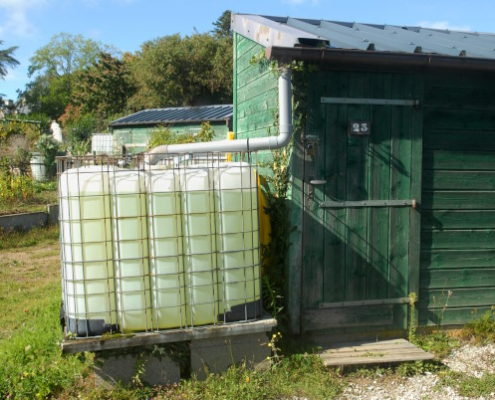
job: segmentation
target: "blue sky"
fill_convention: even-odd
[[[77,34],[112,45],[121,51],[136,51],[144,41],[175,33],[191,34],[195,28],[200,32],[212,30],[212,24],[227,8],[235,12],[296,17],[404,25],[415,25],[486,32],[495,32],[493,17],[495,13],[495,0],[462,1],[454,0],[302,0],[237,0],[225,1],[178,0],[174,1],[158,0],[0,0],[0,40],[4,41],[2,48],[20,46],[14,56],[21,62],[20,66],[10,72],[4,81],[0,81],[0,93],[6,94],[8,98],[17,98],[16,90],[23,87],[30,80],[27,75],[29,59],[37,49],[47,44],[53,35],[62,32]]]

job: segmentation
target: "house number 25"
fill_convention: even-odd
[[[370,125],[369,121],[350,121],[349,128],[349,133],[350,135],[361,136],[370,135]]]

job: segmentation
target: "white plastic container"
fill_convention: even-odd
[[[260,268],[257,177],[254,169],[250,164],[243,162],[233,162],[231,163],[221,163],[215,170],[215,197],[217,214],[216,227],[216,234],[218,255],[217,266],[218,264],[219,320],[229,321],[251,319],[257,317],[261,313],[260,294]]]
[[[115,274],[118,316],[119,325],[123,331],[145,331],[152,330],[152,319],[148,249],[148,238],[145,185],[145,171],[136,170],[116,169],[110,175],[110,188],[112,211],[112,222],[114,247]]]
[[[179,174],[177,170],[160,167],[152,167],[147,171],[146,178],[148,221],[148,231],[150,254],[151,295],[152,300],[154,325],[159,329],[177,328],[186,326],[186,304],[183,257],[181,202],[179,178]]]
[[[45,181],[47,180],[46,173],[46,168],[43,161],[43,157],[38,153],[36,152],[32,154],[32,157],[30,161],[31,172],[34,180],[39,181]]]
[[[59,180],[62,276],[63,296],[66,315],[67,330],[80,336],[100,335],[111,330],[115,330],[117,321],[116,312],[113,257],[112,248],[112,226],[109,190],[109,171],[113,167],[99,166],[87,166],[68,170],[61,174]]]
[[[213,187],[213,175],[210,169],[204,166],[198,165],[181,170],[180,179],[182,194],[182,213],[184,256],[184,266],[186,286],[186,313],[188,326],[194,326],[216,323],[218,315],[218,295],[216,262],[215,217],[215,211]]]

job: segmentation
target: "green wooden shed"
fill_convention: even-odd
[[[146,109],[110,122],[109,127],[113,135],[114,150],[119,154],[124,145],[129,153],[138,153],[147,149],[147,145],[151,137],[156,130],[161,127],[168,127],[173,134],[198,134],[201,128],[201,123],[205,122],[209,122],[214,132],[214,139],[219,140],[226,139],[228,132],[232,130],[232,125],[233,107],[230,103],[226,105],[213,105],[190,107],[180,107],[156,109]]]
[[[414,311],[421,326],[450,326],[464,324],[491,310],[495,303],[495,35],[409,27],[234,14],[231,21],[234,34],[234,128],[237,138],[266,136],[276,125],[278,87],[272,64],[293,66],[293,87],[299,81],[297,100],[304,125],[294,136],[290,165],[290,223],[292,227],[286,270],[286,299],[292,333],[321,333],[349,338],[364,334],[374,337],[403,333],[407,330],[409,314]],[[419,297],[414,309],[407,305],[411,293]]]

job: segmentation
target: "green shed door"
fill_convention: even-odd
[[[404,329],[407,322],[406,298],[411,291],[417,291],[419,267],[419,209],[421,190],[421,109],[419,105],[419,89],[414,75],[401,74],[334,72],[320,72],[311,80],[308,100],[309,118],[305,139],[304,210],[301,325],[303,331],[334,328],[376,326],[392,329]]]

